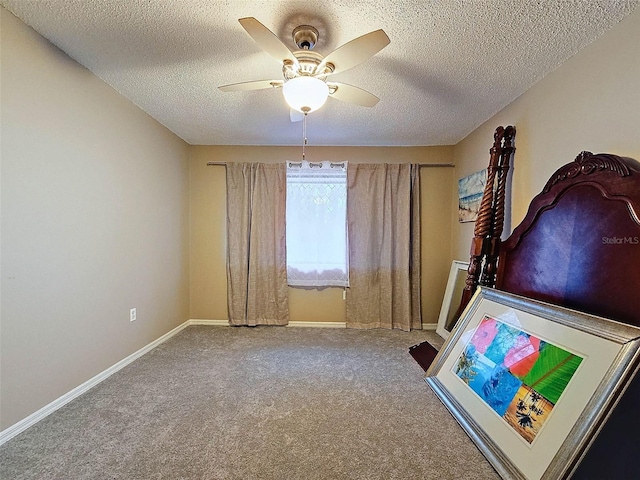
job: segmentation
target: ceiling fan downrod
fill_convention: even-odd
[[[303,132],[302,153],[302,160],[305,161],[305,148],[307,144],[307,135],[306,131],[307,129],[307,117],[308,111],[303,111],[304,116],[303,119]]]

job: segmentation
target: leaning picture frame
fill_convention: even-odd
[[[451,266],[447,283],[436,328],[436,333],[446,340],[455,325],[455,315],[460,303],[468,272],[469,263],[456,260],[453,260]]]
[[[640,328],[495,290],[481,287],[464,310],[456,326],[427,371],[424,379],[503,479],[552,480],[567,478],[572,474],[637,370],[640,348]]]

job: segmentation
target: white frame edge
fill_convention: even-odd
[[[450,333],[445,327],[451,303],[458,274],[462,271],[467,272],[470,263],[457,260],[453,260],[450,268],[449,275],[437,324],[436,329],[436,333],[446,340],[449,337]]]

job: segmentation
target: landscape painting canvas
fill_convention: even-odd
[[[464,382],[493,410],[528,443],[532,443],[550,415],[557,402],[581,363],[581,357],[486,315],[482,320],[454,366],[454,373]]]
[[[487,168],[466,177],[459,179],[458,184],[459,208],[459,222],[473,222],[476,220],[481,203],[487,178]]]

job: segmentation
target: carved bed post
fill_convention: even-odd
[[[474,235],[471,245],[469,266],[461,299],[459,306],[452,320],[457,321],[466,307],[481,281],[483,285],[495,286],[497,267],[501,244],[500,240],[504,224],[504,212],[507,177],[511,158],[515,150],[513,143],[516,131],[514,126],[505,127],[500,126],[495,129],[493,146],[490,150],[490,158],[487,173],[487,178],[479,211],[474,227]],[[418,363],[426,371],[437,354],[437,350],[427,341],[409,348],[409,352]]]
[[[504,224],[504,214],[507,174],[510,167],[510,160],[515,150],[513,143],[516,131],[514,126],[498,126],[494,134],[494,143],[490,151],[490,158],[487,173],[487,178],[481,204],[474,227],[474,237],[471,244],[469,268],[460,304],[454,318],[459,318],[462,312],[470,300],[479,284],[484,286],[495,287],[500,241]]]
[[[471,243],[469,267],[464,289],[463,289],[461,302],[454,318],[458,318],[472,297],[478,285],[482,267],[482,262],[485,249],[485,239],[490,234],[493,212],[493,197],[494,191],[493,186],[501,152],[501,145],[504,133],[504,127],[498,126],[494,134],[494,142],[490,152],[490,158],[487,173],[487,178],[479,212],[474,227],[474,236]]]
[[[510,166],[510,160],[515,150],[513,143],[513,139],[515,135],[515,127],[509,125],[504,131],[503,144],[497,172],[497,178],[495,188],[494,199],[492,209],[492,219],[490,232],[485,241],[485,252],[484,265],[480,281],[480,285],[491,287],[495,287],[499,250],[504,224],[504,214],[507,176]]]

